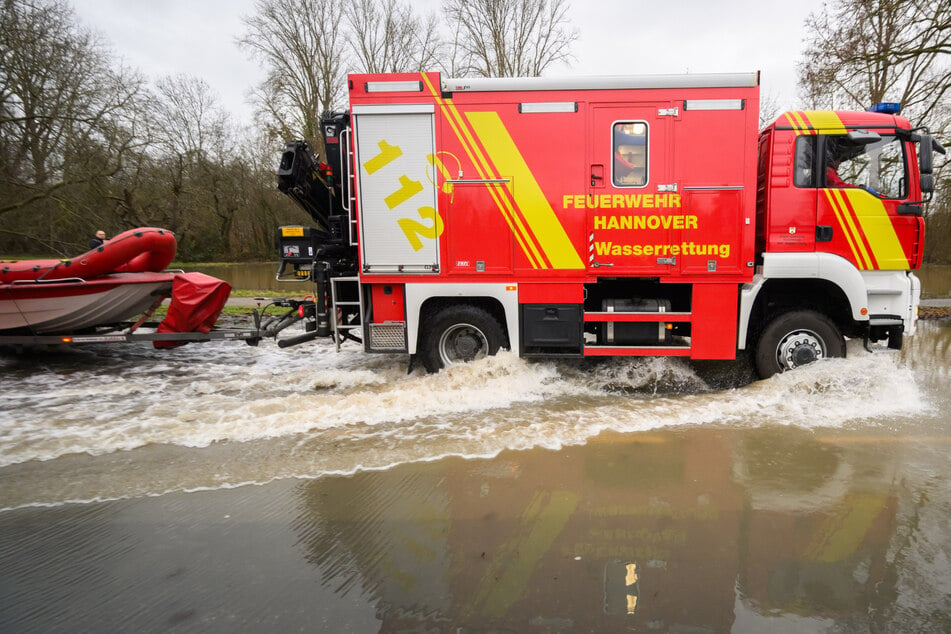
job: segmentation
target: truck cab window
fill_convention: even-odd
[[[795,151],[795,186],[805,188],[813,188],[818,186],[816,177],[815,162],[815,153],[816,137],[812,136],[800,136],[796,138]]]
[[[613,125],[613,151],[612,172],[613,186],[618,187],[642,187],[647,184],[648,176],[647,146],[648,130],[646,123],[642,122],[618,122]]]
[[[844,136],[830,136],[825,138],[825,167],[824,171],[826,187],[860,187],[882,198],[899,199],[907,196],[907,175],[904,145],[898,137],[882,135],[880,140],[870,144],[858,145],[852,143]]]

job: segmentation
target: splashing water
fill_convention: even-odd
[[[529,362],[509,353],[428,375],[419,370],[407,375],[407,357],[366,355],[356,350],[335,354],[330,344],[283,350],[212,343],[163,352],[126,348],[72,350],[23,358],[0,358],[5,387],[0,397],[0,463],[10,480],[19,478],[25,486],[0,493],[0,507],[234,485],[286,477],[316,477],[449,456],[486,457],[508,450],[579,444],[604,431],[627,433],[702,424],[753,426],[768,424],[839,428],[853,423],[920,412],[928,407],[910,370],[899,365],[896,356],[850,348],[848,359],[828,360],[764,381],[715,390],[688,362],[661,358],[617,359],[601,363]],[[69,471],[73,486],[44,482]],[[142,476],[130,484],[129,468]]]

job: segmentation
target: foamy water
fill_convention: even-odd
[[[894,353],[868,354],[858,345],[849,348],[850,358],[831,360],[763,381],[715,389],[685,361],[669,359],[621,359],[593,365],[564,362],[528,362],[508,353],[429,376],[420,370],[407,375],[407,356],[367,355],[355,347],[337,354],[331,345],[317,344],[284,350],[264,343],[257,349],[234,343],[212,343],[165,351],[126,347],[94,348],[27,357],[3,357],[3,389],[0,395],[0,463],[8,483],[0,493],[0,508],[238,485],[287,477],[315,477],[451,456],[486,457],[507,449],[552,448],[581,443],[602,432],[638,432],[695,425],[759,426],[769,424],[832,429],[913,415],[929,408],[910,371]]]

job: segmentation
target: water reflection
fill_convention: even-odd
[[[749,625],[783,617],[881,625],[898,590],[889,548],[898,531],[915,530],[898,524],[895,455],[886,437],[843,442],[786,426],[739,431],[696,429],[686,432],[599,438],[588,446],[559,451],[508,452],[489,462],[456,460],[316,481],[302,486],[302,512],[295,525],[310,561],[319,566],[325,584],[343,593],[359,587],[376,604],[383,631],[438,629],[449,623],[469,631],[524,631],[543,624],[553,630],[616,631],[630,627],[664,631],[728,631],[739,620]]]

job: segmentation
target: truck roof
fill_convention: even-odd
[[[786,112],[779,116],[771,126],[776,129],[795,130],[800,134],[821,132],[826,133],[835,133],[842,132],[846,129],[863,128],[867,129],[884,128],[891,128],[910,129],[911,125],[907,119],[897,115],[859,111],[811,111],[792,111]]]
[[[580,76],[505,78],[447,78],[441,80],[441,89],[446,92],[537,91],[607,89],[707,88],[755,87],[759,85],[759,72],[739,73],[671,74],[616,76]]]

